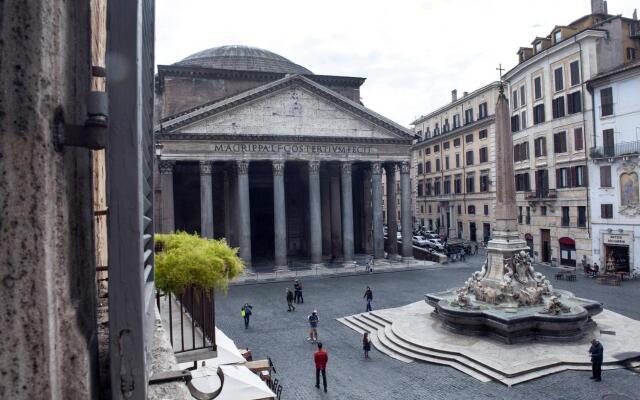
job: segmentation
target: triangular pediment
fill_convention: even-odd
[[[406,129],[362,106],[302,76],[292,76],[260,87],[225,100],[198,108],[171,119],[163,121],[160,131],[164,133],[181,133],[211,135],[293,136],[396,140],[411,140],[412,134]]]

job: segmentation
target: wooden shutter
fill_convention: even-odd
[[[608,129],[603,131],[603,140],[604,152],[605,156],[613,156],[615,155],[614,140],[614,130],[612,129]]]

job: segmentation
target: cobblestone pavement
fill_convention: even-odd
[[[217,299],[217,325],[240,346],[248,346],[256,359],[271,357],[277,369],[276,376],[284,386],[283,399],[583,399],[602,399],[614,394],[626,396],[619,398],[640,399],[640,375],[624,369],[603,372],[603,382],[598,383],[591,381],[588,372],[564,372],[509,388],[494,382],[482,383],[449,367],[424,363],[405,364],[373,350],[369,361],[362,358],[361,337],[353,331],[337,322],[335,318],[365,311],[365,304],[362,297],[366,286],[371,286],[374,294],[374,309],[394,307],[421,300],[424,293],[440,290],[459,285],[479,266],[482,258],[477,256],[466,263],[454,263],[439,269],[435,269],[316,279],[303,281],[305,303],[298,305],[294,312],[286,312],[285,287],[292,287],[292,283],[283,282],[236,286],[230,287],[227,297],[219,295]],[[624,281],[621,287],[603,286],[579,274],[577,282],[553,281],[554,269],[538,266],[539,271],[546,274],[558,288],[572,290],[576,295],[601,300],[607,308],[635,319],[640,319],[640,281]],[[312,357],[316,347],[308,342],[306,317],[314,308],[318,309],[320,318],[319,337],[330,355],[327,372],[329,389],[327,395],[314,387],[315,371]],[[240,307],[245,301],[255,306],[250,328],[245,331],[240,314]]]

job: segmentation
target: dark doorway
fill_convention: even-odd
[[[470,229],[469,233],[470,241],[477,241],[476,230],[476,223],[471,221],[469,225]]]
[[[483,239],[486,243],[487,242],[491,239],[491,224],[489,223],[483,223]]]
[[[534,244],[533,235],[532,235],[528,233],[525,236],[526,243],[529,248],[529,254],[533,259],[534,253]]]
[[[630,272],[629,253],[629,246],[625,246],[605,245],[605,267],[608,271],[610,270],[616,272]]]
[[[459,220],[457,224],[458,228],[457,236],[460,240],[461,239],[463,238],[463,223],[460,221]]]
[[[551,246],[550,239],[551,235],[550,234],[550,230],[546,229],[541,229],[541,262],[549,263],[551,259],[551,249],[550,244]]]
[[[250,205],[252,259],[254,264],[258,264],[271,262],[274,258],[274,224],[273,175],[271,162],[251,162],[249,169]]]
[[[568,237],[564,237],[559,239],[560,251],[560,265],[575,267],[576,265],[576,254],[575,241]]]
[[[289,256],[305,258],[309,257],[309,249],[308,242],[309,232],[308,225],[309,227],[308,171],[304,163],[298,162],[286,162],[285,175],[284,179],[285,185],[286,212],[287,228],[287,252]]]
[[[201,228],[200,201],[200,172],[198,163],[176,163],[173,176],[174,196],[174,207],[175,231],[184,231],[190,233],[199,233]]]

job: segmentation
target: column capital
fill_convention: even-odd
[[[375,175],[381,175],[382,170],[382,166],[380,162],[372,162],[371,164],[372,174]]]
[[[201,161],[199,162],[200,174],[203,175],[210,175],[212,174],[213,166],[211,162],[209,161]]]
[[[310,161],[309,162],[309,170],[310,174],[314,175],[318,175],[320,170],[320,161],[314,160]]]
[[[246,175],[248,174],[249,162],[248,160],[238,160],[236,165],[237,167],[238,174],[242,175]]]
[[[285,162],[286,161],[280,160],[273,160],[272,163],[273,175],[278,176],[282,176],[284,172]]]
[[[410,172],[410,167],[409,162],[405,161],[401,163],[400,170],[401,174],[409,174]]]
[[[352,169],[352,162],[348,161],[346,162],[342,162],[341,165],[341,171],[343,175],[351,175]]]
[[[175,161],[161,160],[159,162],[159,168],[160,174],[164,174],[163,175],[167,174],[172,174],[175,165]]]

